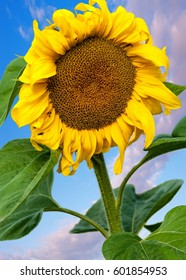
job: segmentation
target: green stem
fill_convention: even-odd
[[[53,207],[49,209],[45,209],[46,213],[48,211],[54,211],[63,212],[77,217],[87,222],[93,226],[99,231],[100,231],[105,238],[108,238],[109,235],[107,231],[93,220],[88,217],[77,212],[69,209],[58,206],[54,207]]]
[[[119,212],[116,207],[116,201],[110,182],[105,164],[103,154],[101,153],[102,154],[94,155],[92,158],[93,165],[96,176],[98,181],[101,194],[108,222],[109,226],[109,229],[111,234],[123,231],[121,217]]]

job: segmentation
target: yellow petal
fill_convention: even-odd
[[[70,165],[71,167],[71,163],[69,163],[69,160],[64,156],[66,155],[63,155],[60,162],[60,168],[63,175],[66,176],[70,175],[71,170]]]
[[[83,32],[82,34],[78,34],[78,41],[81,41],[81,38],[86,38],[91,37],[95,35],[99,29],[100,24],[99,19],[99,17],[91,12],[86,12],[82,15],[83,14],[77,14],[76,17],[79,22],[81,22],[82,25],[81,30],[83,30]],[[81,33],[80,30],[79,33]]]
[[[138,139],[141,135],[143,133],[142,130],[141,130],[136,127],[134,127],[134,130],[132,135],[130,139],[129,145],[130,145],[136,141],[137,139],[138,141]]]
[[[117,118],[117,122],[120,128],[123,135],[123,137],[126,143],[128,143],[130,138],[133,131],[133,127],[129,125],[129,124],[125,122],[122,116],[121,116]]]
[[[126,114],[127,114],[129,119],[133,122],[133,125],[144,132],[146,136],[145,145],[145,147],[148,147],[151,143],[155,134],[155,126],[153,117],[148,108],[142,103],[132,98],[128,103],[128,105],[126,109]]]
[[[90,5],[82,3],[80,3],[75,6],[75,10],[78,10],[83,12],[88,11],[95,12],[96,13],[98,9],[94,7],[93,7]]]
[[[48,41],[51,46],[51,50],[52,48],[57,54],[64,55],[67,50],[69,49],[69,45],[67,44],[66,39],[60,32],[55,30],[45,29],[43,32]]]
[[[91,144],[91,150],[88,157],[87,158],[88,160],[92,158],[92,157],[95,153],[97,144],[97,139],[94,131],[92,130],[90,130],[88,131],[89,135]]]
[[[181,107],[181,103],[178,97],[169,90],[162,82],[155,78],[149,76],[149,78],[147,81],[143,81],[140,83],[136,83],[135,88],[136,92],[141,96],[145,98],[147,98],[151,97],[157,100],[164,105],[166,109],[170,110],[171,109],[177,109]]]
[[[54,76],[56,73],[56,66],[55,61],[52,60],[54,59],[44,58],[40,58],[32,64],[31,73],[31,83],[33,84],[37,82],[38,83],[39,83],[45,79]]]
[[[75,134],[73,129],[67,129],[65,133],[65,140],[63,144],[63,155],[65,155],[65,156],[71,164],[74,162],[73,157],[72,159],[72,154],[71,150],[72,144],[73,143]]]
[[[150,111],[153,115],[159,114],[162,113],[162,107],[160,102],[153,98],[143,98],[142,101],[145,105]]]
[[[85,131],[79,131],[78,134],[79,134],[78,141],[78,148],[77,152],[76,163],[86,160],[89,168],[93,167],[92,166],[91,158],[95,152],[97,143],[96,140],[96,136],[94,132],[94,131],[89,130],[91,131],[83,130]]]
[[[136,57],[138,56],[146,59],[153,63],[155,65],[159,67],[164,67],[166,71],[165,73],[167,73],[169,66],[169,62],[168,58],[164,52],[160,49],[154,46],[147,44],[143,44],[136,46],[132,47],[127,50],[127,55],[130,57],[134,56]]]
[[[53,15],[53,20],[55,23],[60,29],[60,31],[67,40],[70,48],[71,47],[75,45],[73,44],[76,44],[77,36],[73,27],[73,23],[75,19],[75,17],[73,13],[68,10],[62,9],[58,10],[56,10]]]
[[[55,117],[56,113],[55,113],[54,109],[52,110],[49,105],[40,117],[39,115],[39,118],[34,121],[31,125],[35,128],[41,129],[41,127],[43,131],[44,130],[51,129],[51,125],[53,124]]]
[[[61,140],[63,136],[62,124],[60,119],[58,115],[55,115],[55,117],[52,123],[48,124],[48,120],[46,118],[42,127],[42,125],[38,128],[33,125],[34,123],[31,126],[31,130],[32,134],[31,139],[36,142],[47,146],[51,149],[53,150],[57,150],[59,148]],[[38,120],[37,120],[38,122],[40,121]]]
[[[92,5],[96,4],[97,3],[101,9],[102,12],[101,15],[102,20],[101,21],[98,33],[97,32],[98,36],[103,37],[107,37],[111,29],[113,24],[112,21],[111,14],[108,8],[107,4],[105,0],[101,0],[93,1],[95,0],[91,0],[88,2]]]
[[[23,83],[29,84],[31,81],[31,74],[30,76],[31,70],[31,66],[28,64],[27,64],[22,74],[19,78],[19,80]]]
[[[127,12],[123,7],[119,6],[115,12],[111,14],[112,18],[113,25],[108,37],[108,39],[113,39],[117,38],[118,41],[120,39],[118,38],[124,37],[126,40],[129,34],[130,36],[129,32],[131,32],[135,27],[134,14],[130,13]],[[132,43],[131,41],[130,43]]]
[[[35,19],[33,22],[34,35],[34,39],[32,43],[31,47],[25,56],[25,60],[28,61],[26,62],[32,64],[37,57],[45,56],[49,58],[54,57],[54,58],[56,57],[56,53],[52,50],[50,45],[47,39],[44,35],[43,31],[40,31],[38,27],[38,23]]]
[[[33,87],[29,84],[23,84],[20,90],[19,95],[19,99],[21,100],[25,99],[26,102],[32,102],[36,100],[40,97],[44,95],[48,95],[47,86],[47,84],[42,83],[40,84],[35,84]]]
[[[38,151],[42,151],[43,150],[42,147],[37,144],[34,140],[30,139],[32,146]]]
[[[150,33],[147,25],[145,21],[143,20],[145,19],[140,18],[136,18],[135,21],[137,25],[140,32],[141,37],[141,41],[145,41],[147,43],[152,45],[153,41],[152,42],[152,37]]]
[[[35,103],[28,103],[24,101],[26,100],[20,100],[14,107],[11,112],[11,115],[13,119],[18,125],[20,127],[31,123],[39,117],[44,111],[47,107],[49,103],[49,100],[47,95],[46,95],[39,97]]]
[[[51,144],[46,146],[48,146],[53,150],[57,150],[59,148],[61,140],[63,136],[64,132],[62,129],[62,125],[60,117],[57,115],[55,115],[55,118],[53,122],[52,126],[50,126],[50,130],[49,128],[47,132],[48,134],[48,142]]]
[[[103,136],[103,152],[105,152],[109,151],[109,148],[110,150],[112,144],[111,133],[111,128],[110,126],[106,126],[108,127],[104,127],[102,130],[101,128],[101,132]]]
[[[113,140],[118,147],[119,148],[119,152],[120,156],[119,157],[116,161],[115,165],[114,166],[114,172],[115,174],[119,174],[121,173],[124,159],[124,154],[126,147],[127,146],[125,142],[121,131],[117,123],[113,123],[111,126],[111,135]]]
[[[87,11],[91,12],[99,17],[99,25],[97,24],[95,25],[94,30],[94,34],[101,37],[106,37],[110,31],[110,30],[112,27],[112,22],[111,15],[108,9],[107,4],[105,0],[98,0],[96,1],[89,1],[89,3],[88,5],[83,3],[78,4],[75,8],[75,10],[80,10],[84,12],[88,12]],[[98,4],[100,8],[101,9],[93,7],[94,4]]]
[[[101,132],[97,130],[95,130],[95,133],[94,131],[96,138],[96,148],[95,153],[98,154],[102,152],[103,148],[103,138]]]
[[[92,150],[92,145],[90,137],[89,131],[85,130],[83,132],[82,139],[83,151],[83,155],[84,159],[86,159],[90,160],[91,157],[93,153]]]
[[[136,69],[136,81],[142,81],[142,82],[146,81],[146,83],[149,79],[155,78],[163,82],[166,79],[164,79],[159,67],[152,65],[143,64],[143,66],[139,64],[140,65],[135,65],[139,68]],[[132,63],[135,64],[134,60],[133,59]],[[143,67],[140,67],[141,66]]]

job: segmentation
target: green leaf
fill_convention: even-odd
[[[173,137],[170,135],[168,135],[168,136],[156,138],[149,147],[144,150],[148,152],[141,162],[140,166],[150,160],[156,157],[164,154],[170,152],[181,149],[186,148],[186,137]]]
[[[5,145],[0,152],[0,222],[1,222],[8,218],[25,200],[31,193],[42,181],[51,171],[57,163],[59,155],[59,151],[51,151],[45,147],[41,152],[36,151],[32,146],[29,139],[21,139],[12,141]]]
[[[0,223],[0,240],[9,240],[21,238],[27,234],[37,226],[41,219],[43,212],[46,209],[54,207],[57,208],[57,205],[51,196],[51,192],[53,180],[53,172],[50,172],[48,176],[41,182],[37,188],[33,190],[27,198],[6,218]]]
[[[165,86],[171,90],[174,94],[178,96],[180,94],[186,89],[186,86],[184,86],[168,82],[164,82]]]
[[[112,235],[104,242],[102,250],[105,258],[111,260],[186,260],[186,206],[178,206],[170,211],[165,217],[164,221],[159,228],[143,240],[138,236],[132,233],[125,232]]]
[[[144,227],[151,232],[153,232],[159,228],[162,223],[160,222],[155,224],[149,225],[145,225]]]
[[[131,232],[138,233],[152,215],[154,214],[169,202],[174,196],[180,188],[183,182],[182,180],[170,180],[152,189],[141,194],[135,194],[135,186],[128,184],[125,188],[124,193],[122,201],[121,210],[122,221],[125,231]],[[106,230],[108,229],[107,221],[102,201],[100,198],[86,213],[85,215],[97,222],[101,226]],[[96,229],[85,221],[81,220],[71,231],[71,233],[83,233],[87,232],[96,231]],[[114,189],[115,196],[117,195],[118,189]]]
[[[142,241],[140,237],[132,233],[125,232],[121,232],[123,233],[114,234],[109,237],[103,244],[102,251],[105,258],[105,259],[110,260],[141,260],[148,259],[142,247],[141,243]]]
[[[177,124],[172,132],[172,136],[175,137],[186,137],[186,117],[183,117]]]
[[[122,205],[121,210],[124,230],[128,232],[138,233],[149,219],[153,215],[168,203],[174,196],[178,191],[183,184],[183,180],[171,180],[163,183],[152,189],[140,194],[136,194],[134,186],[130,185],[126,185],[123,197]]]
[[[186,117],[183,117],[177,124],[173,130],[171,135],[163,134],[157,135],[154,139],[152,143],[148,148],[147,148],[143,150],[148,151],[148,152],[139,165],[138,168],[148,161],[160,155],[162,155],[166,153],[181,149],[186,148]]]
[[[6,68],[0,84],[0,125],[2,125],[6,118],[8,114],[12,104],[20,89],[22,83],[18,80],[19,77],[23,71],[26,65],[26,64],[25,60],[21,57],[14,59]]]
[[[108,229],[108,226],[105,211],[103,205],[103,203],[101,199],[99,199],[86,213],[85,215],[95,221],[106,230]],[[98,230],[96,228],[85,221],[84,220],[80,220],[80,222],[74,226],[74,228],[69,232],[74,233],[82,233],[96,231]]]

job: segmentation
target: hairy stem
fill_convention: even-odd
[[[93,165],[96,176],[98,181],[101,194],[103,203],[104,205],[107,218],[110,232],[111,234],[123,231],[121,217],[116,207],[116,201],[110,182],[105,164],[105,163],[102,152],[101,154],[95,155],[92,158]]]

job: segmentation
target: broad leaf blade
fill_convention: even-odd
[[[183,183],[183,180],[171,180],[163,183],[154,188],[147,191],[141,194],[136,194],[134,186],[130,185],[127,185],[124,192],[122,206],[121,211],[124,229],[125,231],[129,232],[138,233],[149,219],[153,215],[169,202],[179,190]]]
[[[165,86],[171,90],[174,94],[178,96],[179,95],[186,89],[186,86],[184,86],[168,82],[164,82]]]
[[[153,141],[151,145],[146,149],[144,150],[148,151],[148,152],[141,163],[143,164],[152,159],[156,157],[164,154],[170,152],[181,149],[186,148],[186,137],[171,137],[169,134],[169,136],[157,138]]]
[[[3,221],[5,219],[18,208],[29,195],[35,189],[54,167],[58,161],[59,153],[58,151],[51,151],[45,147],[41,152],[36,151],[32,146],[29,139],[21,139],[12,141],[5,145],[0,152],[0,221]]]
[[[102,199],[99,199],[89,208],[85,215],[90,218],[96,222],[106,230],[108,230],[108,225],[105,210],[104,208]],[[85,221],[84,220],[80,220],[74,227],[70,232],[73,233],[83,233],[88,232],[97,231],[97,229]],[[117,195],[118,191],[117,187],[116,189],[113,190],[114,194]]]
[[[186,137],[186,117],[183,117],[177,124],[172,132],[172,136],[175,137]]]
[[[153,232],[159,228],[162,223],[160,222],[155,224],[149,225],[145,225],[144,227],[151,232]]]
[[[0,125],[2,125],[6,118],[8,114],[12,104],[15,98],[19,92],[21,85],[22,84],[18,79],[24,69],[26,65],[26,63],[24,59],[20,57],[15,59],[7,66],[0,84]]]
[[[57,205],[51,196],[51,191],[53,180],[53,172],[51,172],[39,185],[36,189],[32,191],[28,197],[6,218],[0,223],[0,240],[8,240],[17,239],[22,237],[27,234],[37,226],[40,220],[45,209],[54,207],[57,208]]]
[[[103,205],[103,203],[101,199],[99,199],[86,213],[85,215],[95,221],[106,230],[108,229],[108,227],[105,212]],[[76,224],[72,230],[69,232],[74,233],[83,233],[88,232],[97,231],[97,229],[85,221],[84,220],[80,220],[78,224]]]
[[[141,238],[133,233],[123,232],[124,233],[120,233],[112,235],[103,243],[102,251],[105,258],[105,259],[110,260],[143,260],[148,259],[148,258],[145,253],[142,249],[141,243]]]
[[[144,158],[141,163],[141,165],[150,160],[160,155],[162,155],[169,152],[181,149],[186,148],[186,117],[183,117],[178,123],[173,130],[171,135],[161,134],[163,135],[157,135],[154,139],[152,143],[149,147],[144,150],[148,152]]]
[[[172,180],[164,183],[148,191],[141,194],[136,194],[134,186],[130,184],[126,185],[122,201],[121,212],[123,226],[126,231],[135,233],[139,232],[151,216],[154,214],[169,202],[174,196],[180,188],[183,182],[184,181],[178,180]],[[86,213],[85,215],[95,221],[106,230],[108,229],[108,225],[102,201],[100,198]],[[96,231],[96,228],[95,228],[83,220],[79,220],[81,221],[71,230],[71,233],[83,233],[87,232]],[[115,196],[117,195],[118,189],[114,189]]]
[[[162,224],[156,231],[149,235],[146,239],[142,240],[136,235],[131,233],[126,232],[112,235],[105,241],[102,248],[104,257],[111,260],[186,260],[186,226],[185,228],[186,220],[186,206],[178,206],[170,211],[166,216]]]
[[[42,215],[42,211],[37,211],[33,209],[30,210],[26,209],[28,210],[24,210],[24,216],[22,211],[15,211],[17,212],[11,214],[7,219],[2,222],[0,222],[0,241],[11,240],[19,239],[28,234],[38,225],[41,219]]]
[[[155,257],[156,260],[162,256],[161,260],[162,259],[180,259],[186,260],[186,206],[177,206],[168,212],[165,217],[160,227],[146,238],[143,242],[145,249],[149,251],[150,258]],[[150,254],[151,248],[151,242],[154,242],[155,248],[154,252]],[[157,253],[156,251],[157,248]]]

